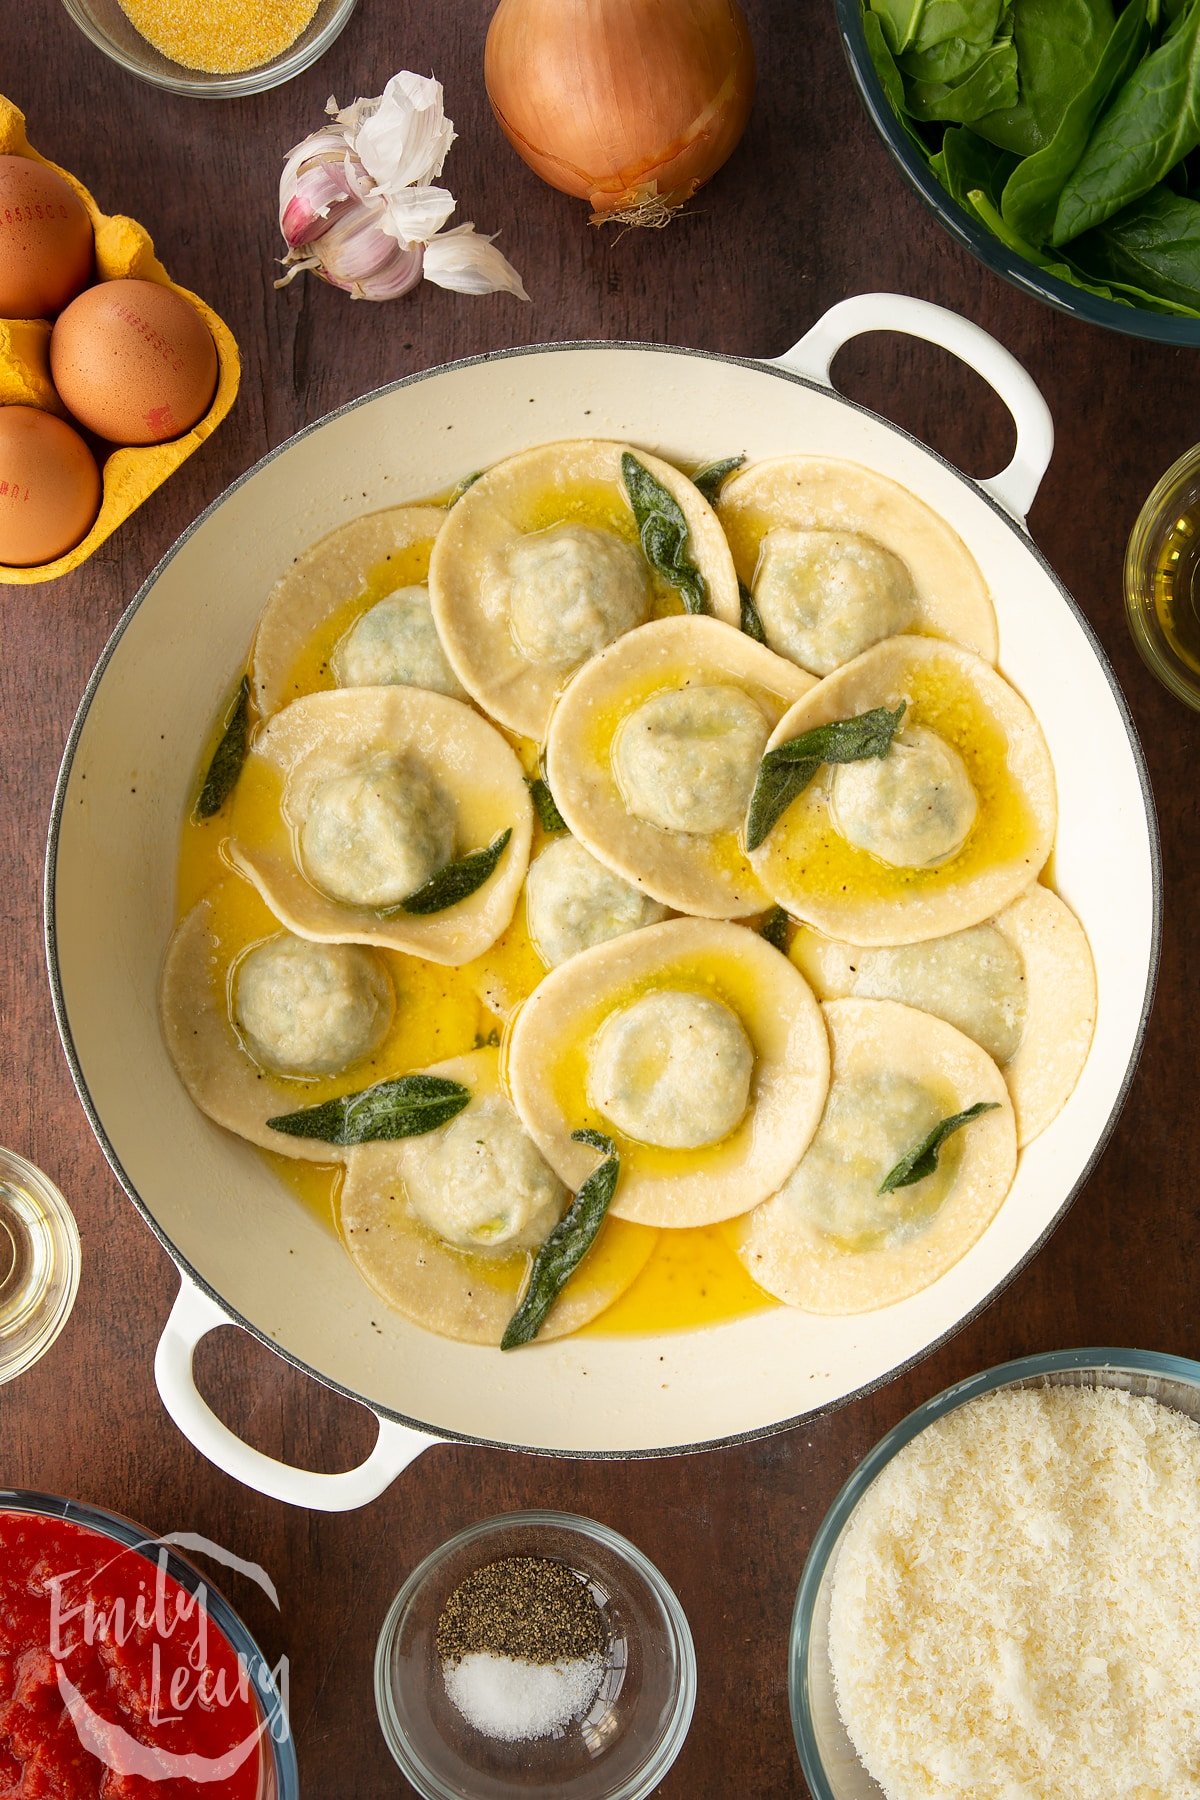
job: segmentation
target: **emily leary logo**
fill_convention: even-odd
[[[146,1577],[132,1602],[119,1594],[106,1609],[91,1594],[71,1595],[77,1570],[54,1576],[47,1583],[51,1595],[50,1652],[55,1664],[59,1692],[82,1747],[114,1773],[154,1781],[184,1779],[203,1785],[227,1781],[253,1756],[266,1733],[282,1744],[289,1735],[289,1664],[285,1655],[270,1672],[263,1664],[257,1678],[239,1651],[233,1666],[212,1667],[209,1630],[224,1638],[210,1622],[207,1587],[200,1581],[190,1593],[170,1576],[167,1567],[170,1546],[204,1555],[253,1579],[279,1611],[278,1592],[264,1570],[194,1533],[174,1533],[123,1548],[112,1561],[134,1554],[146,1558]],[[149,1640],[149,1677],[145,1693],[146,1721],[151,1730],[181,1722],[193,1708],[210,1720],[235,1705],[243,1712],[253,1695],[261,1702],[263,1685],[273,1684],[278,1699],[265,1717],[260,1703],[257,1726],[218,1756],[174,1752],[136,1739],[124,1726],[98,1714],[68,1675],[71,1652],[79,1643],[124,1648],[137,1633],[142,1656]],[[178,1633],[192,1627],[193,1635],[183,1657],[164,1654]]]

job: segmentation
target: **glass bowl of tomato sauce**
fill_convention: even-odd
[[[299,1777],[287,1713],[286,1664],[274,1672],[242,1621],[209,1579],[168,1545],[118,1515],[82,1503],[32,1492],[0,1489],[0,1793],[35,1793],[46,1800],[216,1800],[299,1800]]]

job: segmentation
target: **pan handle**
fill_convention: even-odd
[[[160,1396],[173,1421],[197,1451],[234,1480],[258,1492],[285,1503],[326,1512],[354,1510],[377,1498],[416,1457],[440,1441],[378,1416],[378,1440],[367,1460],[352,1470],[333,1474],[298,1470],[248,1446],[217,1418],[195,1387],[193,1361],[197,1345],[210,1331],[232,1323],[228,1315],[185,1276],[161,1337],[155,1357],[155,1374]]]
[[[779,365],[830,387],[830,370],[836,354],[851,338],[873,331],[893,331],[923,339],[951,352],[982,376],[1006,405],[1016,425],[1017,442],[1012,460],[998,475],[975,483],[1023,526],[1053,452],[1054,434],[1051,414],[1042,394],[1023,366],[982,328],[958,314],[915,297],[888,293],[863,293],[838,302],[785,354],[774,361]]]

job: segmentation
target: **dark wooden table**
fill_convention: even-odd
[[[788,1619],[805,1549],[833,1493],[865,1449],[915,1404],[952,1380],[1022,1352],[1103,1342],[1200,1355],[1195,1177],[1200,1131],[1196,1104],[1197,720],[1159,689],[1137,659],[1121,616],[1121,558],[1128,529],[1153,480],[1197,436],[1196,357],[1080,326],[1002,285],[950,242],[900,180],[861,111],[842,60],[829,0],[746,0],[763,74],[751,130],[728,168],[669,231],[616,236],[593,231],[581,206],[547,190],[515,159],[492,121],[481,86],[485,0],[365,0],[332,52],[298,81],[263,97],[219,104],[171,98],[122,74],[80,36],[55,0],[0,7],[0,87],[26,111],[33,143],[84,178],[104,207],[142,219],[175,277],[205,295],[233,326],[245,359],[241,399],[217,435],[74,576],[43,588],[0,588],[0,1137],[59,1181],[79,1217],[86,1262],[77,1308],[61,1340],[38,1367],[0,1394],[0,1483],[72,1494],[128,1513],[158,1531],[192,1529],[265,1566],[279,1588],[281,1613],[237,1576],[224,1584],[272,1656],[290,1656],[293,1718],[306,1794],[329,1800],[405,1793],[376,1727],[370,1684],[374,1641],[392,1595],[416,1561],[458,1526],[510,1507],[549,1506],[589,1513],[627,1534],[661,1566],[685,1605],[698,1645],[700,1699],[689,1741],[661,1791],[673,1799],[805,1793],[792,1742],[784,1680]],[[179,532],[229,481],[303,424],[390,378],[494,346],[576,337],[651,339],[745,354],[780,354],[834,300],[873,287],[920,294],[965,312],[1009,346],[1043,387],[1058,426],[1058,449],[1031,521],[1035,537],[1097,628],[1124,684],[1148,753],[1163,832],[1167,925],[1157,1006],[1125,1114],[1093,1177],[1047,1248],[967,1331],[883,1391],[790,1433],[718,1455],[627,1465],[584,1464],[460,1448],[434,1449],[375,1506],[352,1516],[304,1515],[241,1490],[194,1454],[161,1410],[151,1376],[153,1350],[178,1277],[111,1177],[76,1101],[55,1032],[43,963],[40,890],[45,829],[59,756],[84,682],[121,610]],[[460,136],[446,173],[463,217],[497,231],[535,301],[454,297],[428,285],[392,305],[356,304],[308,279],[275,293],[276,183],[282,154],[320,121],[326,97],[376,93],[399,66],[437,73]],[[207,1343],[200,1375],[219,1412],[259,1447],[315,1468],[350,1467],[371,1443],[369,1418],[230,1329]],[[838,382],[980,476],[1007,460],[1011,429],[995,397],[951,358],[905,339],[875,336],[839,358]]]

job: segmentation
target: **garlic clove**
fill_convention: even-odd
[[[401,244],[424,243],[441,230],[455,209],[456,201],[446,189],[432,186],[406,187],[393,195],[376,187],[371,190],[372,196],[383,199],[384,209],[379,218],[379,228]]]
[[[443,111],[443,89],[438,81],[402,71],[391,79],[377,102],[356,102],[358,118],[347,134],[352,148],[378,188],[391,196],[407,185],[424,185],[440,173],[456,133]]]
[[[425,246],[424,274],[427,279],[446,289],[475,295],[502,291],[528,302],[529,296],[518,273],[494,245],[490,236],[476,233],[474,225],[467,223],[439,235]]]

